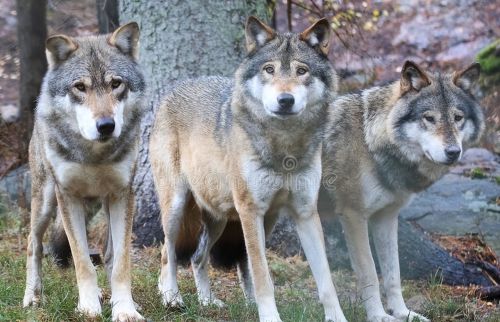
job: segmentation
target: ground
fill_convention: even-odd
[[[59,269],[48,255],[43,262],[43,300],[41,308],[23,309],[21,305],[24,290],[25,270],[26,228],[21,222],[22,215],[4,204],[0,204],[0,321],[85,321],[84,317],[75,313],[77,294],[75,274],[73,268]],[[256,306],[246,305],[240,288],[235,270],[227,271],[211,270],[210,274],[215,294],[227,304],[227,308],[202,307],[197,303],[195,285],[189,268],[181,268],[179,273],[180,287],[186,303],[186,308],[182,311],[167,310],[162,305],[156,288],[160,264],[160,249],[156,247],[134,249],[132,258],[133,264],[133,293],[135,301],[141,306],[143,315],[152,321],[254,321],[258,318]],[[500,310],[498,304],[477,299],[475,287],[452,287],[440,284],[439,277],[432,277],[425,281],[403,281],[404,295],[410,308],[420,312],[437,322],[458,321],[471,321],[492,322],[500,320]],[[276,287],[276,296],[278,307],[284,321],[322,321],[324,312],[318,301],[315,289],[315,284],[306,263],[299,257],[282,258],[268,251],[269,264]],[[365,322],[365,314],[362,303],[356,295],[352,271],[340,270],[332,273],[343,309],[349,322]],[[103,321],[109,321],[111,316],[111,308],[109,304],[110,292],[103,267],[97,266],[98,280],[104,294]]]

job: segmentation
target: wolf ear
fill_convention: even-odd
[[[311,47],[315,48],[322,54],[327,57],[330,45],[330,24],[326,18],[322,18],[316,22],[300,34],[299,38],[304,41],[308,43]]]
[[[401,84],[401,92],[405,93],[411,90],[419,91],[426,86],[430,85],[430,81],[428,77],[424,71],[415,63],[411,61],[406,61],[402,68],[400,84]]]
[[[112,33],[108,40],[109,44],[119,49],[123,54],[128,55],[132,57],[136,60],[138,59],[138,51],[139,39],[140,33],[138,24],[135,22],[131,22],[121,26]]]
[[[46,51],[47,59],[48,63],[51,68],[67,59],[78,47],[77,43],[69,37],[64,35],[54,35],[56,36],[49,37],[46,41]]]
[[[250,53],[256,49],[261,47],[271,40],[275,38],[276,32],[271,28],[254,16],[250,16],[247,20],[245,29],[246,43],[247,52]]]
[[[453,77],[453,83],[457,86],[461,88],[466,91],[469,91],[474,83],[479,79],[481,67],[479,63],[475,62],[463,70],[458,72],[454,72]]]

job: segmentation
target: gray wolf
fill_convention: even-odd
[[[227,223],[231,228],[243,230],[245,248],[248,255],[248,264],[238,265],[248,297],[255,295],[260,321],[280,321],[275,301],[273,286],[265,254],[265,237],[272,227],[280,210],[284,209],[289,212],[294,220],[319,290],[319,297],[324,306],[326,320],[345,321],[330,274],[325,252],[323,234],[316,207],[321,176],[321,145],[327,108],[337,89],[337,76],[327,58],[330,30],[327,20],[320,20],[300,34],[279,34],[256,18],[251,16],[247,21],[245,33],[248,54],[237,70],[234,78],[208,77],[183,82],[165,97],[157,113],[150,140],[150,159],[161,210],[165,241],[162,251],[162,264],[159,282],[159,289],[165,305],[183,305],[176,278],[177,258],[176,250],[192,248],[195,240],[196,249],[191,260],[200,303],[222,305],[211,293],[207,270],[210,249],[223,233]],[[201,218],[203,231],[198,240],[195,234],[199,232],[197,220]],[[190,243],[187,248],[179,247],[179,243]],[[235,233],[233,244],[240,245]]]
[[[29,148],[29,161],[32,180],[31,225],[27,250],[27,277],[23,306],[34,305],[40,303],[41,283],[42,238],[55,212],[56,208],[69,242],[77,279],[79,295],[77,310],[89,317],[95,317],[101,313],[100,293],[95,268],[90,260],[87,242],[85,214],[88,201],[100,200],[109,218],[106,262],[111,288],[112,318],[116,321],[124,321],[142,318],[135,308],[131,292],[130,260],[131,234],[134,206],[132,187],[138,148],[139,123],[141,118],[145,83],[137,62],[139,31],[137,23],[130,23],[122,26],[109,35],[74,38],[63,35],[51,36],[46,42],[49,69],[44,79],[36,111],[34,129]]]
[[[459,159],[465,147],[478,141],[484,128],[483,113],[470,91],[480,72],[479,64],[473,64],[464,70],[449,74],[432,73],[424,70],[414,63],[407,60],[403,67],[400,80],[389,85],[367,89],[358,94],[340,96],[334,103],[330,111],[323,149],[323,183],[327,188],[343,227],[353,268],[356,274],[362,299],[365,305],[369,321],[393,321],[418,317],[422,321],[428,321],[424,317],[408,309],[404,302],[401,290],[397,238],[398,218],[399,210],[407,204],[415,194],[423,190],[445,174],[450,166]],[[387,299],[387,314],[384,309],[379,291],[379,283],[369,243],[368,228],[369,221],[383,279],[383,286]]]

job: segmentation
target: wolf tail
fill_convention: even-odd
[[[63,226],[61,215],[57,214],[56,220],[53,226],[52,233],[51,231],[49,246],[50,244],[50,253],[53,257],[57,266],[64,268],[68,267],[70,263],[71,256],[71,252],[69,242]]]
[[[233,267],[240,262],[244,262],[247,256],[243,233],[240,221],[228,221],[225,229],[221,236],[211,249],[211,262],[214,267],[225,269],[228,269]]]

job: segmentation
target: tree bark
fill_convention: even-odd
[[[96,0],[96,4],[97,14],[99,33],[101,34],[105,34],[113,32],[119,25],[119,4],[118,0]]]
[[[17,20],[17,33],[20,62],[20,72],[19,105],[21,116],[21,120],[24,125],[26,142],[28,142],[31,135],[33,120],[33,113],[35,109],[42,81],[47,68],[47,64],[45,56],[45,41],[47,37],[46,14],[47,0],[16,0]]]
[[[142,245],[150,245],[163,240],[163,236],[156,194],[152,180],[148,155],[149,132],[158,100],[175,81],[205,75],[217,75],[232,76],[237,66],[244,56],[244,22],[249,15],[255,15],[265,19],[269,14],[267,0],[255,0],[251,1],[237,0],[171,1],[135,1],[121,0],[120,5],[120,22],[137,21],[141,29],[140,52],[140,60],[148,85],[150,96],[147,114],[143,122],[141,142],[136,176],[134,186],[136,193],[136,214],[134,223],[135,243]]]

